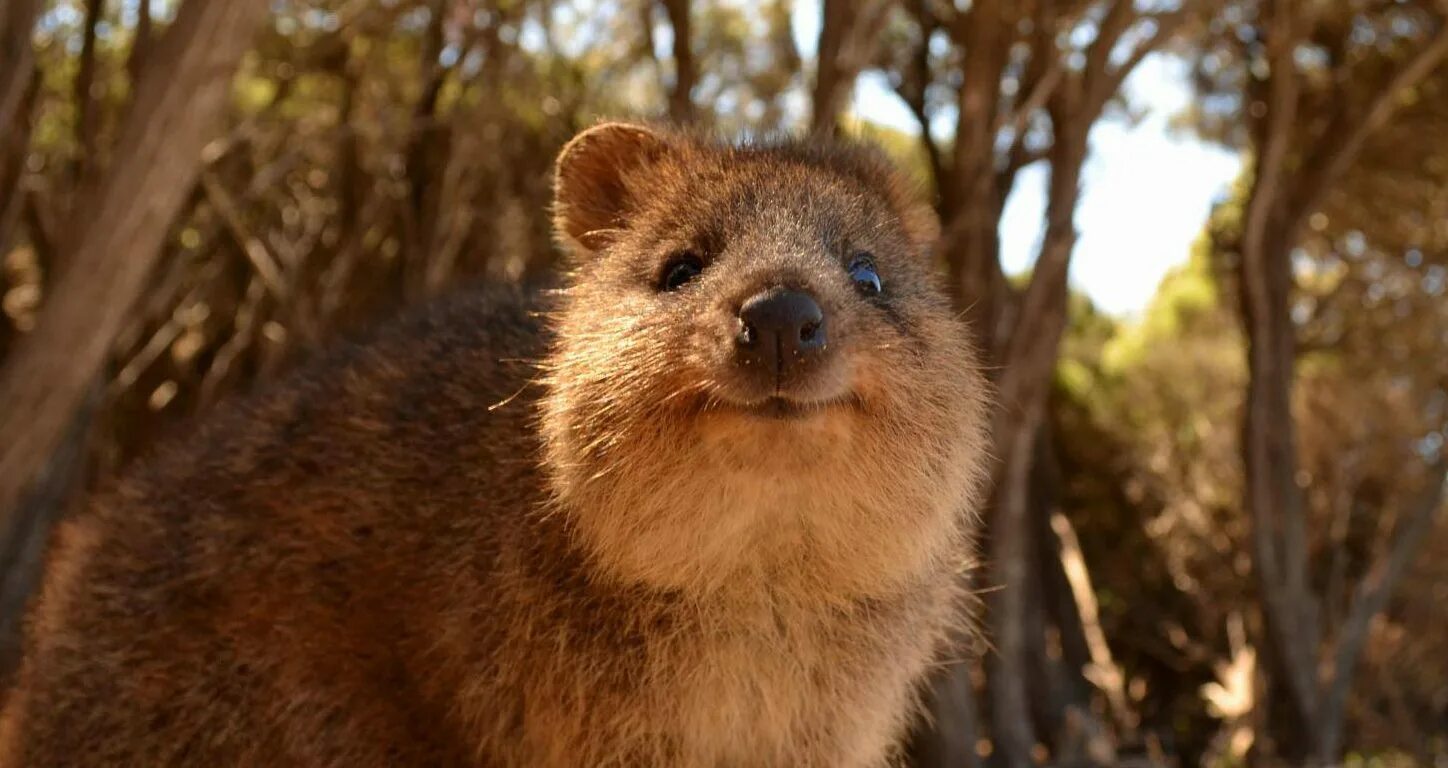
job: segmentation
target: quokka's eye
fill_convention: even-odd
[[[695,253],[686,251],[676,255],[670,259],[663,269],[659,287],[663,291],[674,291],[695,279],[703,270],[703,262]]]
[[[882,289],[882,284],[875,264],[870,254],[862,251],[856,254],[851,261],[848,270],[849,275],[858,290],[865,295],[878,295]]]

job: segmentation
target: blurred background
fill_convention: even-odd
[[[1448,0],[1411,0],[2,0],[0,25],[0,671],[13,670],[17,625],[51,529],[91,489],[221,398],[275,376],[329,337],[468,280],[517,281],[554,267],[547,211],[552,160],[564,140],[602,116],[639,116],[706,125],[730,135],[839,134],[875,139],[916,176],[945,222],[938,255],[954,299],[976,328],[1001,394],[995,425],[996,483],[972,585],[983,603],[982,638],[965,642],[928,694],[934,718],[911,735],[911,765],[1448,765],[1448,512],[1444,500],[1448,363]]]

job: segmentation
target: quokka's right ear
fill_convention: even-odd
[[[575,244],[585,252],[593,252],[605,246],[625,227],[639,191],[630,179],[668,152],[669,142],[664,136],[644,126],[620,122],[607,122],[588,129],[575,136],[560,152],[555,169],[553,217],[556,233],[570,245]]]

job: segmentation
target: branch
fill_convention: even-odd
[[[1058,538],[1060,549],[1059,558],[1080,617],[1091,660],[1084,676],[1105,694],[1117,724],[1123,733],[1130,733],[1139,724],[1139,716],[1130,708],[1125,688],[1125,677],[1121,668],[1114,660],[1100,620],[1098,602],[1077,536],[1070,521],[1057,509],[1050,514],[1050,527]]]
[[[206,171],[202,176],[201,181],[208,200],[216,210],[240,249],[252,265],[264,286],[279,302],[283,301],[286,291],[280,267],[264,243],[247,229],[237,205],[212,171]]]
[[[125,364],[114,378],[110,380],[105,389],[107,397],[114,397],[132,386],[140,377],[173,343],[185,329],[186,325],[181,318],[185,304],[178,304],[172,315],[151,335],[143,346]]]
[[[952,192],[956,204],[960,205],[977,193],[975,186],[984,183],[984,174],[994,166],[994,135],[989,129],[995,124],[1001,89],[1001,75],[1006,61],[1005,48],[1009,43],[1001,38],[1007,29],[997,0],[975,0],[967,13],[958,15],[951,29],[952,38],[963,48],[963,83],[959,89],[953,165],[953,183],[959,188]]]
[[[1318,152],[1305,166],[1288,222],[1296,222],[1313,210],[1326,188],[1336,183],[1356,159],[1367,140],[1388,121],[1399,105],[1402,92],[1415,86],[1430,74],[1448,55],[1448,18],[1440,18],[1438,30],[1429,43],[1402,65],[1364,110],[1343,110],[1318,145]],[[1448,1],[1439,3],[1448,15]]]
[[[1372,620],[1384,610],[1395,586],[1428,536],[1443,505],[1444,494],[1448,479],[1445,473],[1448,463],[1441,459],[1429,470],[1429,481],[1412,502],[1405,522],[1399,526],[1384,558],[1378,561],[1356,587],[1348,617],[1340,631],[1325,705],[1326,721],[1330,727],[1335,717],[1340,717]]]
[[[1010,148],[1003,166],[997,173],[996,186],[1002,198],[1008,197],[1014,187],[1015,181],[1021,169],[1040,161],[1046,160],[1049,156],[1049,148],[1027,149],[1024,144],[1017,142]]]
[[[1118,93],[1128,75],[1151,53],[1157,50],[1174,36],[1179,29],[1202,5],[1202,0],[1184,0],[1177,10],[1163,14],[1157,14],[1151,17],[1156,27],[1155,32],[1148,38],[1138,43],[1126,60],[1119,65],[1104,72],[1094,87],[1090,104],[1092,114],[1098,114],[1114,94]]]
[[[873,57],[880,40],[879,29],[892,4],[886,0],[824,0],[821,27],[817,45],[816,74],[812,95],[811,132],[816,135],[830,135],[836,130],[838,118],[848,101],[851,90],[860,72]]]
[[[151,42],[153,22],[151,11],[151,0],[139,0],[137,7],[138,18],[130,55],[127,64],[132,83],[137,82],[149,51]]]
[[[940,147],[931,135],[927,96],[931,80],[931,72],[929,54],[929,42],[939,25],[928,6],[927,0],[909,0],[908,11],[918,24],[921,43],[911,56],[909,77],[914,79],[917,89],[911,90],[908,78],[903,76],[895,89],[897,94],[908,106],[920,129],[920,142],[925,152],[931,173],[931,179],[942,208],[947,210],[950,206],[945,197],[948,191],[948,184]]]
[[[1243,271],[1254,274],[1262,273],[1262,265],[1254,262],[1264,258],[1263,247],[1269,213],[1275,205],[1284,169],[1299,100],[1299,87],[1291,57],[1299,37],[1290,12],[1280,5],[1270,21],[1268,47],[1270,62],[1265,124],[1261,138],[1262,144],[1257,147],[1258,159],[1252,191],[1244,218],[1243,235]],[[1265,302],[1266,296],[1257,296],[1250,286],[1256,281],[1246,281],[1249,300]]]
[[[95,80],[97,32],[103,9],[103,0],[90,0],[86,4],[86,10],[78,72],[73,84],[75,101],[78,114],[75,126],[77,145],[77,154],[73,165],[74,181],[79,184],[96,162],[98,118],[97,111],[101,105],[93,96],[92,92]]]
[[[918,103],[907,100],[908,105],[920,129],[919,139],[926,156],[931,175],[931,180],[937,195],[943,195],[948,187],[947,170],[944,164],[941,150],[930,131],[930,118],[923,97]]]
[[[1056,52],[1054,31],[1059,22],[1052,14],[1052,5],[1040,2],[1034,11],[1031,65],[1027,69],[1025,80],[1030,85],[1025,98],[1013,111],[1009,124],[1013,132],[1011,144],[1006,148],[1004,166],[997,172],[996,185],[1002,200],[1009,194],[1020,169],[1046,157],[1047,149],[1027,150],[1025,140],[1031,118],[1043,109],[1048,109],[1061,90],[1061,83],[1068,81],[1062,58]],[[997,132],[1007,126],[1004,121],[997,128]],[[1066,88],[1073,88],[1074,83],[1067,83]]]
[[[252,344],[255,338],[255,330],[262,325],[258,320],[261,303],[267,292],[258,278],[253,278],[249,283],[242,301],[235,312],[233,334],[221,347],[213,357],[202,378],[198,397],[201,404],[208,405],[215,402],[233,365]]]
[[[1123,35],[1131,26],[1135,16],[1133,0],[1115,0],[1098,26],[1095,38],[1087,48],[1082,76],[1092,92],[1096,90],[1094,84],[1110,73],[1109,61],[1111,53]]]
[[[696,77],[696,68],[691,43],[690,0],[660,0],[673,31],[672,50],[675,74],[669,95],[669,111],[671,119],[682,124],[691,121],[695,115],[691,96]]]
[[[1064,78],[1064,71],[1061,57],[1052,57],[1051,62],[1040,77],[1036,81],[1025,99],[1015,106],[1008,115],[1000,115],[994,130],[996,134],[1008,128],[1013,132],[1012,149],[1017,145],[1021,144],[1031,117],[1045,105]]]
[[[0,369],[0,434],[7,436],[0,444],[0,551],[8,547],[17,533],[22,499],[57,450],[108,359],[113,342],[131,306],[142,293],[170,227],[200,171],[202,149],[216,132],[229,104],[231,76],[270,6],[260,0],[225,2],[184,2],[156,48],[127,115],[118,128],[113,162],[84,195],[66,228],[68,242],[61,250],[64,261],[37,316],[35,328],[20,341]]]
[[[0,130],[8,130],[16,116],[32,78],[35,60],[31,36],[37,14],[41,5],[40,0],[8,0],[0,12]]]

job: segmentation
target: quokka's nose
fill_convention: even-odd
[[[822,354],[827,345],[826,320],[823,310],[809,293],[775,286],[746,300],[739,311],[740,330],[736,341],[741,362],[773,371],[777,378],[782,379],[804,367]]]

